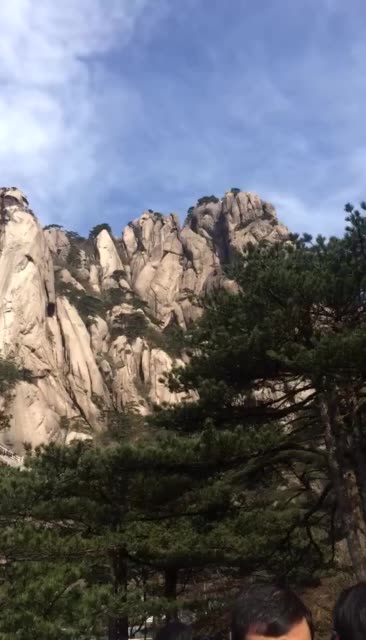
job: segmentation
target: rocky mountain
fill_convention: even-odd
[[[0,192],[0,356],[26,369],[28,375],[17,384],[10,396],[1,398],[0,410],[10,417],[10,428],[0,436],[1,443],[20,453],[25,442],[35,445],[54,440],[67,442],[76,437],[84,438],[103,428],[103,408],[132,409],[146,415],[154,404],[175,403],[189,399],[170,392],[163,377],[176,363],[184,365],[184,359],[177,345],[177,338],[201,313],[200,301],[203,295],[220,286],[235,291],[236,284],[225,277],[222,265],[230,263],[235,253],[262,239],[274,242],[287,237],[289,231],[278,221],[274,208],[254,194],[232,189],[221,199],[211,196],[202,198],[189,211],[183,227],[175,214],[164,216],[150,209],[126,226],[120,237],[113,237],[108,224],[97,225],[87,240],[54,224],[43,228],[30,208],[26,198],[18,188],[2,188]]]

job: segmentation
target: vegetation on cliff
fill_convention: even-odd
[[[365,393],[366,371],[366,218],[348,204],[348,225],[342,238],[298,236],[275,245],[260,245],[234,261],[231,274],[240,286],[239,294],[219,292],[207,299],[203,318],[181,339],[191,358],[187,368],[174,370],[170,382],[173,390],[199,392],[197,401],[157,410],[141,427],[145,437],[137,438],[134,417],[112,415],[101,442],[80,442],[64,447],[54,444],[42,448],[28,458],[27,471],[0,468],[0,553],[0,638],[72,639],[92,637],[127,638],[128,629],[144,628],[148,616],[169,616],[179,609],[193,616],[197,630],[225,625],[221,615],[242,579],[255,573],[300,586],[312,585],[339,567],[363,579],[366,575],[366,486]],[[339,556],[339,543],[345,539],[349,553],[345,560]]]

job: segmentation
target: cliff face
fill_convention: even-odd
[[[169,391],[163,376],[177,363],[183,363],[170,337],[172,329],[183,330],[201,314],[200,298],[214,287],[225,287],[235,291],[235,283],[224,278],[222,265],[229,262],[235,253],[264,238],[274,242],[288,235],[287,229],[278,222],[274,209],[254,194],[228,192],[222,200],[212,197],[200,199],[181,228],[175,214],[165,216],[149,211],[126,226],[120,238],[114,238],[106,225],[101,225],[92,239],[86,240],[55,226],[42,229],[23,194],[16,188],[2,188],[0,192],[0,356],[13,360],[30,371],[31,377],[17,384],[10,399],[2,405],[2,410],[11,416],[11,428],[0,436],[0,441],[20,452],[25,441],[34,445],[53,440],[68,441],[75,437],[91,437],[94,431],[103,428],[102,408],[133,409],[145,415],[156,404],[181,402],[187,399]],[[62,418],[67,418],[72,428],[65,432]]]

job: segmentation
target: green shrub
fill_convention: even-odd
[[[74,231],[66,231],[66,234],[71,244],[72,243],[80,243],[86,240],[86,238],[85,238],[78,233]]]
[[[184,334],[181,328],[175,324],[168,325],[163,331],[159,331],[157,328],[153,327],[146,316],[141,314],[121,314],[116,320],[111,330],[112,340],[121,335],[126,336],[130,341],[134,341],[138,337],[146,339],[150,346],[161,349],[167,353],[173,358],[179,357],[184,345]]]
[[[115,320],[110,332],[112,340],[121,335],[126,336],[130,341],[134,341],[137,337],[147,337],[148,329],[148,322],[146,318],[143,314],[138,314],[135,313],[131,314],[120,314]]]
[[[145,336],[144,336],[152,347],[158,348],[164,351],[173,358],[179,357],[183,348],[184,334],[181,328],[175,324],[168,325],[162,332],[148,324]]]
[[[135,308],[144,310],[145,314],[153,321],[151,322],[156,322],[156,319],[152,316],[150,317],[148,310],[148,304],[128,290],[123,289],[119,288],[114,288],[108,290],[104,292],[103,297],[104,303],[106,310],[108,310],[115,306],[126,303]],[[111,276],[115,279],[119,279],[119,276],[115,277],[115,274],[121,272],[114,272]],[[122,273],[125,275],[125,272]]]
[[[148,313],[148,303],[141,299],[136,296],[133,295],[133,296],[129,298],[128,303],[132,306],[137,309],[141,309],[145,311],[145,313]],[[155,317],[153,321],[156,321]]]
[[[57,294],[67,297],[70,302],[77,310],[81,318],[86,326],[89,326],[93,321],[96,316],[105,316],[105,306],[100,298],[89,294],[85,291],[76,289],[72,284],[62,282],[61,280],[56,283],[56,288]]]
[[[10,416],[5,414],[4,410],[9,399],[11,391],[18,382],[23,381],[32,382],[34,376],[30,370],[19,366],[12,360],[3,358],[0,358],[0,394],[3,400],[3,407],[0,413],[0,431],[6,430],[10,428]]]
[[[111,275],[111,276],[117,283],[122,277],[123,279],[126,275],[126,274],[125,270],[115,270]]]
[[[116,288],[105,291],[104,296],[104,304],[107,309],[121,304],[126,302],[126,293],[122,289]]]
[[[162,340],[164,345],[164,349],[167,353],[173,357],[179,357],[181,353],[184,346],[184,339],[185,335],[181,327],[174,323],[175,324],[170,324],[163,330],[162,334]]]
[[[80,248],[78,248],[74,243],[70,245],[70,249],[67,258],[67,264],[75,269],[79,269],[81,267]]]
[[[19,381],[23,380],[29,382],[32,380],[32,372],[28,369],[19,366],[15,364],[12,360],[8,359],[0,358],[0,394],[3,395],[10,391],[15,385]]]
[[[45,225],[43,228],[43,230],[46,230],[54,228],[57,229],[63,229],[63,226],[58,224],[48,224],[50,225]]]
[[[72,418],[68,418],[65,416],[61,416],[59,424],[60,429],[68,433],[72,431],[80,433],[84,433],[90,435],[92,431],[90,425],[83,419],[79,417]]]
[[[79,295],[74,296],[74,304],[78,311],[86,326],[90,325],[95,317],[104,315],[104,306],[102,301],[98,298],[89,294],[80,291]]]
[[[130,441],[141,437],[141,434],[144,434],[143,430],[144,424],[144,418],[136,411],[136,407],[134,404],[130,403],[122,413],[114,410],[104,410],[103,415],[105,422],[105,428],[97,437],[100,443],[105,446],[111,444],[111,442],[117,443],[121,442],[126,445],[126,440]],[[146,433],[144,437],[148,437]]]
[[[94,242],[90,239],[80,236],[77,232],[71,231],[67,231],[66,234],[69,240],[70,244],[70,249],[67,260],[67,264],[75,269],[80,269],[81,265],[80,256],[80,252],[83,250],[92,262],[95,258],[95,251]]]
[[[184,224],[193,224],[194,218],[195,207],[191,206],[187,211],[187,214],[186,219]]]
[[[156,217],[160,219],[164,219],[162,218],[164,217],[162,213],[155,211],[151,209],[148,209],[148,211],[149,213],[154,215]]]
[[[236,196],[237,195],[241,192],[241,189],[237,188],[231,188],[230,191],[234,195]]]
[[[200,206],[211,203],[218,203],[220,199],[213,195],[210,196],[206,196],[202,197],[197,200],[197,206]]]
[[[91,239],[95,239],[102,230],[104,230],[108,231],[108,233],[112,235],[112,230],[109,224],[107,223],[102,223],[95,226],[90,230],[89,234],[89,238]]]

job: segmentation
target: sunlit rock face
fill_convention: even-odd
[[[225,276],[223,266],[229,264],[235,254],[262,240],[276,242],[288,238],[288,230],[279,223],[273,207],[255,194],[233,191],[221,198],[201,198],[181,226],[175,213],[167,216],[147,211],[126,226],[120,237],[114,237],[106,226],[92,239],[84,239],[55,225],[42,228],[21,191],[15,188],[2,188],[0,192],[0,356],[12,360],[30,372],[25,380],[17,384],[9,398],[1,403],[0,410],[10,415],[10,429],[0,438],[15,450],[21,452],[24,442],[35,445],[52,441],[68,442],[73,438],[86,438],[104,428],[105,409],[134,410],[145,416],[156,405],[188,401],[193,397],[171,392],[166,381],[166,375],[175,365],[184,366],[183,360],[164,343],[165,329],[174,324],[184,330],[202,314],[201,297],[220,288],[235,292],[236,284]],[[70,428],[65,430],[65,417]]]

